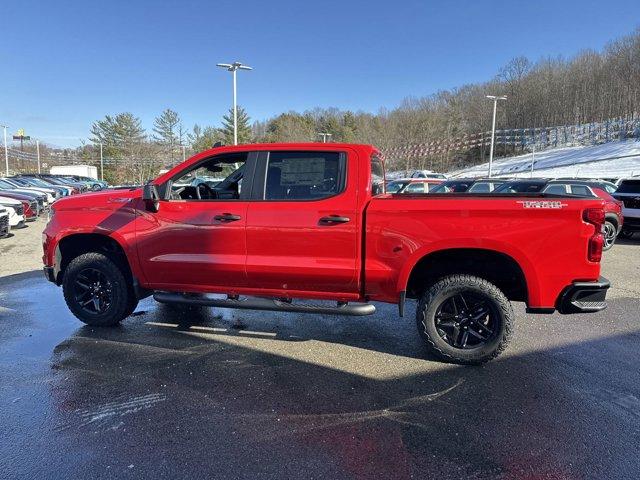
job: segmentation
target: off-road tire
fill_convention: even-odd
[[[66,268],[62,284],[64,297],[68,307],[77,318],[88,325],[101,327],[114,326],[131,314],[137,305],[137,300],[133,292],[133,288],[127,276],[116,262],[104,254],[92,252],[81,255],[72,260]],[[93,269],[99,271],[110,282],[111,302],[103,313],[89,313],[83,309],[76,297],[75,285],[78,275],[87,269]]]
[[[428,286],[419,300],[416,312],[416,318],[418,330],[430,353],[442,360],[452,363],[475,365],[482,364],[498,356],[507,346],[510,339],[514,317],[513,309],[510,302],[501,290],[493,284],[481,278],[469,275],[460,274],[445,277]],[[467,349],[456,348],[446,342],[438,332],[436,325],[436,311],[441,304],[453,295],[464,292],[469,292],[483,297],[491,309],[496,324],[491,338],[485,343],[475,348]]]

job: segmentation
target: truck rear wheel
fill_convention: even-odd
[[[453,275],[442,278],[427,289],[419,301],[416,314],[418,330],[431,353],[443,360],[454,363],[479,365],[497,357],[506,347],[510,337],[514,315],[511,304],[501,290],[491,283],[481,278],[468,275]]]
[[[130,283],[118,265],[106,255],[99,253],[87,253],[77,257],[70,262],[65,272],[63,282],[63,291],[65,300],[72,313],[81,321],[92,326],[114,326],[133,312],[137,303]]]

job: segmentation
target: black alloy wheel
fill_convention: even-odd
[[[444,361],[462,364],[479,365],[497,357],[506,347],[509,341],[515,316],[510,301],[497,286],[482,278],[465,274],[455,274],[444,277],[427,287],[419,299],[416,314],[418,331],[430,353]]]
[[[85,268],[76,275],[74,283],[74,292],[76,301],[83,311],[89,314],[102,314],[108,310],[112,303],[113,299],[113,288],[111,283],[105,274],[94,268]]]
[[[476,348],[492,340],[495,334],[496,316],[495,308],[490,305],[485,298],[475,292],[464,292],[452,295],[441,302],[436,311],[435,318],[436,329],[443,340],[452,347],[462,349],[469,349]]]

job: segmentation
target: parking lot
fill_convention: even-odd
[[[186,314],[145,299],[132,316],[116,329],[96,329],[81,325],[67,310],[59,288],[45,281],[40,270],[40,235],[43,219],[4,241],[0,277],[0,423],[4,428],[0,451],[0,470],[5,478],[148,478],[171,477],[212,478],[528,478],[636,478],[640,473],[640,372],[638,368],[640,292],[640,252],[638,241],[620,241],[604,258],[603,272],[612,282],[609,308],[600,314],[565,316],[529,316],[517,305],[517,331],[506,354],[483,367],[459,367],[428,359],[416,331],[412,303],[405,318],[398,318],[395,306],[379,304],[376,316],[356,318],[241,311],[204,310]]]

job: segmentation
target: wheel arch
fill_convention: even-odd
[[[429,252],[416,259],[407,275],[403,290],[409,298],[416,298],[425,287],[446,276],[456,274],[467,274],[482,278],[494,284],[503,291],[509,300],[529,302],[529,287],[525,273],[519,262],[509,255],[500,251],[484,248],[470,247],[472,248],[461,247],[444,249]]]
[[[136,282],[126,251],[122,244],[112,236],[96,233],[74,233],[63,237],[57,244],[55,252],[57,269],[56,274],[56,282],[59,286],[62,283],[65,271],[71,261],[78,256],[86,253],[95,252],[105,254],[118,263],[122,268],[125,275],[132,283]]]
[[[612,212],[608,213],[605,213],[605,220],[608,221],[613,224],[616,228],[616,230],[619,226],[619,220],[618,215]]]

